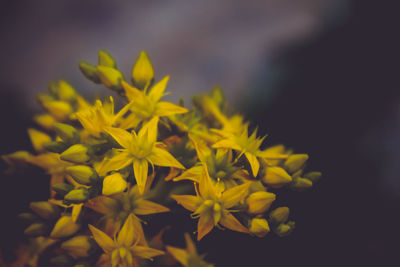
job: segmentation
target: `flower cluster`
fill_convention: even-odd
[[[289,208],[275,203],[281,189],[302,191],[310,187],[322,175],[318,172],[304,172],[308,155],[295,153],[282,145],[265,148],[263,144],[265,137],[259,137],[256,129],[249,132],[250,124],[240,115],[230,110],[220,89],[215,87],[210,93],[194,97],[191,109],[185,108],[182,100],[179,106],[163,100],[169,77],[155,80],[153,67],[146,53],[142,51],[133,67],[130,82],[124,78],[115,61],[107,52],[100,50],[96,67],[83,61],[79,65],[81,72],[91,81],[111,89],[118,101],[110,96],[104,100],[98,99],[93,103],[87,101],[65,80],[50,83],[48,93],[38,95],[38,100],[45,112],[34,117],[37,128],[27,129],[35,153],[18,151],[1,157],[12,167],[31,163],[45,170],[50,177],[49,200],[30,203],[30,211],[19,216],[28,223],[24,233],[32,238],[32,245],[19,250],[15,266],[25,265],[36,266],[44,250],[47,258],[41,260],[52,266],[146,266],[147,260],[156,257],[165,259],[156,261],[164,265],[172,265],[178,262],[185,266],[212,266],[199,255],[189,234],[185,234],[187,249],[182,249],[164,244],[159,234],[152,238],[143,230],[144,215],[170,212],[171,206],[181,205],[193,219],[198,219],[197,241],[209,234],[213,228],[225,228],[263,238],[270,230],[280,236],[288,235],[294,229],[294,222],[289,220]]]

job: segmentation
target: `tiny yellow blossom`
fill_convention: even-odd
[[[133,215],[129,215],[118,234],[114,240],[105,233],[93,226],[89,224],[89,228],[95,240],[104,252],[100,259],[103,263],[107,263],[113,266],[139,266],[136,260],[143,259],[151,259],[154,257],[159,256],[164,254],[164,252],[156,249],[151,248],[146,246],[138,245],[141,237],[134,225],[134,219]]]

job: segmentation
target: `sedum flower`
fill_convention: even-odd
[[[154,117],[152,120],[145,124],[137,134],[132,130],[132,134],[124,130],[117,128],[107,128],[106,131],[124,148],[114,150],[118,153],[108,160],[102,168],[108,171],[115,170],[119,170],[133,163],[133,168],[135,177],[140,193],[143,193],[145,188],[148,175],[148,168],[149,162],[152,166],[154,165],[168,167],[173,167],[181,169],[185,167],[179,163],[170,153],[157,145],[161,143],[156,142],[157,136],[157,131],[158,117]]]
[[[259,138],[257,136],[257,129],[248,137],[248,127],[249,126],[245,125],[242,131],[239,135],[224,131],[216,131],[223,136],[222,140],[213,145],[214,148],[227,148],[239,151],[240,153],[239,157],[244,154],[250,164],[253,175],[255,178],[257,175],[260,167],[260,163],[257,158],[272,159],[276,159],[287,158],[287,156],[281,154],[271,153],[267,150],[260,150],[261,145],[266,136]]]
[[[250,183],[246,183],[238,186],[233,187],[223,192],[213,184],[210,177],[206,166],[204,164],[203,173],[199,185],[199,189],[196,196],[190,195],[172,195],[171,197],[177,201],[177,203],[181,205],[185,208],[193,212],[191,217],[199,218],[198,227],[198,235],[197,239],[199,240],[211,231],[215,226],[219,224],[231,230],[248,233],[248,229],[245,227],[231,214],[229,209],[239,203],[247,194]]]
[[[185,267],[213,267],[213,264],[208,263],[203,260],[204,256],[198,255],[195,245],[190,237],[188,233],[185,233],[186,249],[179,248],[171,246],[166,246],[166,248],[167,252],[171,254],[175,259]]]
[[[100,258],[97,264],[101,266],[119,266],[123,267],[134,266],[139,266],[137,260],[140,259],[151,259],[157,256],[164,255],[163,251],[140,245],[139,244],[141,236],[137,229],[135,228],[133,215],[129,215],[127,219],[116,237],[113,239],[105,233],[97,228],[89,224],[89,228],[97,244],[103,249],[104,253]]]
[[[122,82],[127,97],[129,101],[133,101],[135,103],[130,107],[131,114],[127,116],[126,120],[126,124],[121,124],[121,127],[125,128],[129,128],[136,127],[141,121],[145,121],[149,120],[154,117],[158,117],[169,116],[175,114],[179,114],[189,112],[186,108],[164,101],[160,101],[163,95],[169,79],[169,76],[167,76],[154,85],[148,93],[146,91],[148,90],[141,91],[125,82]]]

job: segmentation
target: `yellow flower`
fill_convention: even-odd
[[[160,117],[173,115],[174,114],[179,114],[189,112],[186,108],[164,101],[160,101],[164,94],[165,89],[170,76],[167,76],[153,86],[147,95],[147,90],[141,91],[125,82],[122,82],[127,97],[129,101],[133,101],[135,103],[130,107],[131,114],[127,115],[126,122],[119,127],[127,129],[135,127],[142,121],[150,120],[152,118],[156,116]]]
[[[195,245],[190,237],[188,233],[185,233],[186,249],[176,248],[178,247],[166,246],[166,248],[167,252],[171,254],[174,258],[184,266],[187,267],[191,267],[195,266],[202,267],[213,267],[213,264],[208,263],[203,260],[203,256],[199,255],[198,254]]]
[[[144,195],[140,194],[137,186],[132,186],[127,192],[116,194],[109,196],[102,195],[89,200],[84,206],[87,207],[99,213],[103,214],[106,221],[106,232],[110,234],[114,234],[121,224],[130,214],[134,214],[136,219],[137,226],[136,227],[141,229],[141,225],[139,220],[136,215],[146,215],[160,213],[169,211],[169,209],[157,203],[145,199]]]
[[[114,114],[114,101],[112,97],[110,97],[108,102],[103,103],[99,100],[96,100],[95,106],[89,106],[86,108],[82,109],[78,112],[75,115],[82,125],[85,130],[91,135],[95,137],[100,137],[101,133],[103,133],[105,128],[115,126],[123,120],[123,116],[129,109],[133,103],[128,104],[121,109],[117,114]]]
[[[260,167],[260,163],[258,157],[265,159],[278,159],[287,158],[287,155],[275,153],[271,153],[270,151],[266,150],[263,151],[259,149],[262,143],[266,136],[259,138],[257,136],[257,128],[249,137],[248,132],[248,125],[246,124],[243,128],[242,132],[239,135],[224,131],[215,131],[224,136],[222,140],[213,145],[214,148],[227,148],[239,151],[240,153],[238,157],[244,154],[250,164],[254,178],[258,173]]]
[[[143,126],[137,135],[133,130],[131,134],[124,130],[117,128],[107,128],[106,132],[110,134],[124,149],[116,149],[117,154],[110,158],[103,168],[108,171],[121,169],[133,163],[133,168],[136,181],[140,192],[143,193],[145,188],[148,175],[148,164],[167,167],[173,167],[181,169],[185,167],[179,163],[169,152],[157,146],[158,142],[156,142],[157,134],[158,117],[154,117],[153,119]]]
[[[207,234],[218,224],[220,224],[231,230],[248,233],[248,229],[241,224],[228,210],[240,202],[247,194],[250,183],[246,183],[238,186],[233,187],[223,192],[218,188],[214,186],[208,173],[207,167],[204,164],[203,174],[200,181],[197,196],[189,195],[172,195],[171,197],[177,201],[181,205],[185,208],[193,212],[192,215],[194,218],[199,217],[198,228],[198,241]]]
[[[99,246],[103,249],[104,253],[100,258],[100,263],[107,263],[113,266],[122,266],[126,267],[131,266],[139,266],[137,260],[142,258],[145,259],[152,259],[153,257],[163,255],[163,251],[151,248],[146,246],[138,245],[141,237],[134,225],[134,219],[133,215],[129,215],[118,234],[114,240],[104,232],[89,224],[89,228],[93,235],[93,237]]]

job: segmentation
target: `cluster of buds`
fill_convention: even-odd
[[[35,153],[18,151],[1,157],[12,167],[31,164],[45,170],[50,177],[49,200],[30,203],[31,211],[19,215],[27,224],[24,233],[32,238],[33,250],[27,245],[18,250],[18,258],[14,266],[37,266],[39,262],[54,266],[146,266],[149,259],[159,259],[151,264],[172,265],[178,262],[184,266],[213,266],[199,255],[189,234],[185,234],[187,248],[183,249],[164,244],[159,234],[152,238],[143,230],[144,215],[170,212],[170,207],[177,204],[189,211],[188,216],[198,220],[197,237],[198,242],[216,227],[261,237],[265,236],[271,231],[280,236],[289,235],[294,228],[294,222],[289,220],[289,207],[279,207],[279,192],[282,188],[301,191],[311,187],[322,174],[318,172],[304,172],[308,155],[295,153],[281,145],[263,148],[264,137],[259,137],[256,129],[249,134],[250,125],[241,115],[232,113],[220,88],[213,88],[210,93],[194,97],[191,109],[185,108],[182,100],[178,106],[163,99],[169,76],[156,81],[152,64],[145,52],[141,52],[132,69],[131,82],[127,81],[114,60],[107,52],[100,50],[97,66],[81,61],[79,67],[84,76],[94,83],[103,85],[116,93],[117,104],[111,96],[104,100],[98,99],[93,103],[88,102],[65,80],[50,83],[48,93],[38,95],[38,100],[45,112],[34,117],[38,129],[30,128],[28,132]]]

